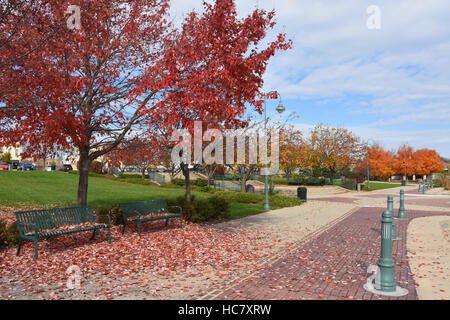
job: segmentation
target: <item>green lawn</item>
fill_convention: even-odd
[[[33,205],[51,207],[76,205],[76,199],[78,184],[78,175],[59,172],[27,171],[26,172],[6,171],[0,171],[0,205],[6,205],[19,208],[23,206],[32,207]],[[158,187],[128,183],[102,177],[89,177],[88,196],[88,205],[94,207],[113,205],[122,202],[140,201],[152,199],[175,199],[184,195],[184,189]],[[264,211],[262,205],[232,202],[230,207],[229,218],[238,218],[260,213]],[[196,199],[204,199],[209,197],[213,194],[193,191],[192,193]]]
[[[241,218],[252,215],[258,214],[264,212],[264,206],[262,205],[253,204],[237,203],[231,203],[229,212],[228,217],[232,219]]]
[[[367,181],[364,186],[364,191],[369,191],[387,189],[401,187],[401,184],[386,183],[380,182],[372,182],[371,180],[370,185],[370,189],[367,188]]]

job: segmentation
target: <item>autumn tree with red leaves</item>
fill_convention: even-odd
[[[284,35],[280,34],[275,41],[269,43],[265,49],[257,50],[266,36],[267,31],[275,26],[275,11],[268,12],[258,9],[244,19],[238,19],[234,0],[219,0],[212,5],[205,2],[203,13],[191,12],[184,21],[181,27],[166,44],[167,48],[163,63],[170,66],[168,76],[173,84],[164,97],[164,104],[154,116],[156,122],[162,123],[168,137],[174,129],[187,129],[193,135],[194,121],[203,121],[208,128],[241,128],[246,126],[247,122],[242,120],[247,105],[253,105],[261,114],[262,78],[269,60],[278,50],[288,50],[291,46],[291,42],[286,40]],[[181,169],[186,181],[186,200],[190,202],[190,163],[181,163]]]
[[[53,0],[38,9],[49,19],[48,26],[58,24],[65,18],[68,5],[78,5],[81,9],[81,28],[73,30],[66,28],[56,29],[56,36],[48,39],[42,48],[28,53],[26,58],[18,60],[9,69],[9,88],[14,88],[0,98],[0,145],[27,145],[24,155],[39,155],[42,138],[49,145],[68,150],[74,147],[78,150],[80,171],[77,200],[79,205],[87,205],[88,169],[91,162],[115,149],[121,142],[132,137],[135,132],[150,132],[162,128],[168,132],[178,127],[190,127],[193,120],[201,120],[208,117],[231,126],[245,112],[246,104],[255,104],[263,83],[262,77],[269,59],[276,51],[290,48],[290,43],[281,35],[263,50],[256,49],[268,30],[274,26],[274,12],[256,10],[245,19],[237,19],[235,4],[233,0],[217,0],[214,5],[204,3],[204,12],[200,15],[192,11],[184,21],[181,30],[174,30],[168,22],[168,0],[75,0],[71,1]],[[26,37],[34,37],[29,28],[21,27],[21,32],[31,32]]]
[[[144,138],[134,137],[130,140],[124,141],[113,150],[107,154],[104,162],[111,166],[121,169],[122,173],[128,167],[132,166],[139,169],[143,178],[145,178],[145,173],[149,167],[158,163],[158,161],[161,157],[161,152],[160,148],[163,144],[155,140],[157,137],[148,137]]]

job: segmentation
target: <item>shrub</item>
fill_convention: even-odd
[[[223,219],[226,215],[229,208],[230,204],[227,200],[214,196],[207,199],[201,200],[196,200],[192,195],[190,204],[186,202],[185,197],[180,197],[175,200],[167,200],[169,206],[175,205],[183,207],[183,215],[185,219],[192,222],[197,223],[205,222],[211,220]]]
[[[102,167],[103,167],[101,162],[97,161],[92,161],[89,166],[89,167],[88,171],[91,172],[99,174],[102,174]]]
[[[134,174],[122,174],[116,178],[118,179],[122,179],[121,180],[123,179],[128,180],[126,179],[140,180],[138,179],[143,180],[142,177],[142,175]]]
[[[96,213],[100,215],[109,215],[111,218],[111,224],[114,225],[123,225],[123,215],[121,210],[119,206],[117,205],[113,205],[115,206],[108,206],[96,208]],[[99,217],[98,218],[98,222],[101,223],[107,223],[108,221],[107,217],[101,216]]]
[[[2,154],[0,160],[0,162],[11,163],[11,154],[9,152],[5,152],[7,153]]]
[[[197,180],[191,180],[191,185],[197,186],[200,187],[207,187],[208,185],[208,184],[207,180],[199,179],[195,179]]]
[[[172,179],[171,183],[178,186],[185,186],[185,180],[183,179],[177,178],[173,178],[175,179]]]
[[[194,191],[202,192],[207,193],[215,193],[217,190],[211,187],[207,186],[199,186],[193,185],[195,186],[191,186],[191,190]]]
[[[303,179],[301,178],[293,178],[295,179],[291,179],[288,181],[288,185],[303,185]]]
[[[277,194],[272,196],[269,199],[271,208],[274,209],[286,207],[289,207],[301,205],[302,203],[300,199],[296,197],[290,197]]]
[[[229,191],[216,191],[215,196],[227,200],[228,202],[249,203],[258,203],[264,201],[264,195],[260,194],[250,193],[235,192]]]
[[[273,180],[274,184],[285,185],[287,184],[287,179],[283,177],[274,177]]]
[[[316,179],[308,179],[308,182],[307,180],[306,185],[311,186],[324,186],[326,182],[327,181],[323,178],[320,178]]]
[[[7,246],[13,246],[17,245],[20,237],[18,227],[16,222],[7,227],[5,222],[1,221],[0,222],[0,247]]]
[[[440,173],[438,177],[438,180],[436,184],[436,187],[442,187],[446,190],[450,190],[450,175],[446,173]]]
[[[191,186],[206,187],[208,186],[208,184],[207,180],[199,179],[195,179],[197,180],[190,180],[190,184]],[[173,179],[172,179],[171,183],[178,186],[186,186],[185,180],[180,178],[175,178]]]

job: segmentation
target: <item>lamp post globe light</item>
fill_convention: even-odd
[[[285,108],[282,102],[281,95],[276,91],[272,91],[264,95],[264,126],[265,138],[264,136],[265,144],[265,201],[264,208],[265,212],[270,210],[269,197],[269,189],[268,182],[269,184],[268,177],[269,177],[268,172],[268,161],[267,132],[267,100],[270,95],[275,94],[280,97],[279,103],[277,109],[276,107],[276,111],[280,114],[282,114],[285,110]]]

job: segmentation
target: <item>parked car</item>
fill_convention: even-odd
[[[64,164],[62,168],[62,171],[67,172],[72,171],[73,169],[72,165],[68,164]]]
[[[0,162],[0,171],[9,170],[9,165],[7,164],[8,163]]]
[[[19,164],[17,170],[22,170],[26,171],[31,170],[35,170],[35,167],[33,163],[29,162],[23,162]]]

